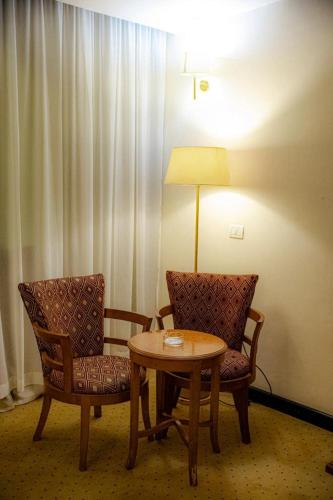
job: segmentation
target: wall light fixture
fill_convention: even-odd
[[[192,52],[186,52],[184,59],[184,66],[182,74],[185,76],[191,76],[193,79],[193,99],[195,100],[197,97],[197,77],[202,76],[209,74],[210,70],[210,59],[205,54],[201,54]],[[206,92],[209,88],[209,83],[205,78],[200,81],[199,87],[202,92]]]

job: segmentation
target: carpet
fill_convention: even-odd
[[[251,404],[249,410],[252,444],[246,446],[240,442],[237,413],[232,406],[220,405],[220,436],[221,454],[212,454],[208,428],[200,428],[198,462],[198,487],[189,487],[187,468],[187,450],[175,429],[171,428],[167,439],[161,442],[149,442],[145,439],[140,439],[136,465],[133,470],[127,471],[124,466],[128,449],[129,403],[103,407],[103,417],[97,420],[92,416],[91,421],[87,472],[78,472],[80,408],[53,401],[41,442],[32,442],[32,436],[40,413],[41,398],[31,403],[17,407],[12,411],[0,415],[0,499],[53,499],[57,500],[140,499],[172,500],[185,499],[253,500],[266,499],[333,499],[333,477],[325,472],[325,464],[333,459],[333,436],[329,432],[255,403]],[[153,380],[151,380],[151,416],[153,422],[155,413]],[[187,414],[187,407],[181,405],[177,410],[178,416]],[[202,418],[207,418],[209,407],[201,407]],[[228,402],[232,402],[228,395],[222,394],[222,398]]]

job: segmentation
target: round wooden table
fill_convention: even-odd
[[[131,394],[130,411],[131,415],[130,426],[129,452],[126,466],[129,470],[135,466],[139,437],[161,433],[171,425],[175,426],[189,451],[188,458],[189,481],[192,486],[197,485],[197,461],[201,371],[207,368],[211,370],[210,420],[205,424],[210,426],[210,435],[213,451],[219,454],[218,431],[219,390],[220,379],[219,368],[227,347],[226,343],[218,337],[206,333],[187,330],[166,330],[154,332],[146,332],[133,336],[127,344],[130,350],[131,368]],[[190,397],[188,422],[184,418],[181,421],[163,413],[163,372],[184,372],[190,375],[189,381]],[[156,384],[157,398],[157,414],[156,425],[150,429],[138,431],[140,380],[140,366],[157,370],[157,380]],[[184,340],[183,346],[170,346],[163,343],[167,332],[182,333]],[[184,422],[189,425],[187,437],[183,427]]]

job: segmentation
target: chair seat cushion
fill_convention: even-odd
[[[250,368],[249,361],[248,357],[236,350],[228,349],[225,353],[224,360],[220,367],[220,377],[221,381],[231,380],[242,377],[246,375],[250,372]],[[206,382],[210,380],[211,376],[211,369],[203,369],[201,372],[201,380]],[[186,378],[189,377],[189,373],[181,373],[181,377],[182,376]]]
[[[248,374],[250,370],[249,360],[247,356],[243,354],[238,351],[232,349],[228,349],[225,353],[224,360],[220,367],[220,376],[221,380],[230,380],[242,377]],[[201,379],[204,381],[209,381],[211,376],[211,369],[204,369],[201,373]]]
[[[130,360],[124,357],[105,355],[99,355],[95,356],[79,357],[73,359],[73,393],[96,394],[114,394],[124,392],[130,390]],[[49,379],[51,384],[62,390],[64,386],[63,373],[53,369]],[[140,372],[141,383],[145,380],[145,370],[141,367]]]

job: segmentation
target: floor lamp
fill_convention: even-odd
[[[226,151],[223,147],[178,147],[173,149],[169,163],[164,183],[169,184],[194,185],[196,189],[195,231],[194,266],[194,272],[198,272],[198,249],[199,227],[200,191],[200,186],[204,185],[221,186],[230,185],[230,179]]]

